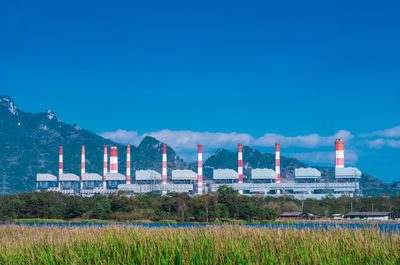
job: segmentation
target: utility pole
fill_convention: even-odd
[[[353,201],[351,199],[351,212],[353,212]]]

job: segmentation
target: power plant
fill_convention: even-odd
[[[290,195],[300,199],[312,198],[319,199],[329,196],[338,197],[343,196],[360,196],[359,181],[362,173],[356,168],[344,166],[344,141],[338,138],[335,142],[335,180],[331,182],[321,182],[321,171],[314,168],[295,168],[294,182],[281,182],[280,159],[280,143],[275,143],[275,169],[263,168],[256,168],[251,170],[251,176],[244,181],[243,168],[243,149],[242,144],[238,144],[238,166],[237,171],[230,169],[213,169],[213,177],[211,181],[203,181],[202,145],[198,144],[198,160],[197,173],[187,169],[181,169],[173,170],[169,181],[167,171],[167,146],[163,145],[161,157],[162,161],[161,174],[154,170],[136,170],[134,178],[131,177],[131,158],[130,145],[127,146],[126,155],[127,155],[126,176],[118,172],[118,148],[111,145],[108,157],[108,147],[104,145],[103,176],[95,173],[87,173],[85,165],[85,146],[82,146],[81,155],[81,176],[63,172],[63,147],[59,147],[59,172],[58,177],[51,174],[37,174],[37,190],[57,191],[66,194],[75,194],[85,196],[92,196],[98,194],[106,195],[119,192],[128,195],[152,192],[165,195],[170,192],[180,193],[184,192],[193,195],[200,195],[210,192],[216,192],[221,185],[227,185],[244,195],[259,194],[265,196],[281,196]]]

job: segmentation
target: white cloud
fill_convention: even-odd
[[[400,140],[386,140],[388,146],[394,148],[400,148]]]
[[[370,148],[377,149],[384,147],[396,148],[400,148],[400,140],[395,139],[400,137],[400,126],[398,126],[391,128],[382,130],[378,130],[371,133],[357,135],[362,138],[365,138],[359,142],[364,144],[368,147]],[[366,138],[370,138],[369,139],[365,139]]]
[[[114,132],[105,132],[100,135],[104,137],[120,143],[138,145],[145,136],[151,136],[169,145],[186,161],[195,161],[197,158],[196,150],[199,143],[203,144],[203,160],[218,148],[236,149],[238,143],[256,147],[273,147],[276,141],[280,142],[282,147],[288,148],[292,147],[310,149],[312,148],[317,149],[321,147],[330,146],[333,148],[335,139],[340,138],[347,142],[355,137],[348,131],[342,130],[330,136],[321,136],[317,134],[303,135],[292,137],[269,133],[257,138],[245,133],[235,133],[237,132],[228,133],[196,132],[187,130],[183,131],[163,130],[156,132],[145,133],[141,135],[136,131],[118,130]],[[334,158],[334,152],[318,152],[288,153],[285,155],[295,157],[302,161],[310,163],[331,163]],[[346,161],[351,164],[354,164],[358,158],[355,152],[346,148]],[[367,146],[373,147],[372,143]]]
[[[344,140],[345,142],[350,140],[355,137],[348,131],[342,130],[331,136],[324,137],[317,134],[313,134],[302,136],[288,137],[281,135],[273,134],[269,133],[259,138],[254,141],[254,145],[259,146],[273,146],[276,141],[280,142],[282,146],[287,147],[315,148],[323,146],[329,146],[334,144],[335,139],[340,138]]]
[[[156,132],[146,133],[139,135],[137,131],[132,131],[118,130],[114,132],[105,132],[100,135],[104,137],[123,144],[139,144],[142,139],[146,136],[150,136],[154,137],[162,142],[166,143],[178,151],[182,151],[193,150],[197,148],[197,144],[202,143],[206,149],[215,149],[221,147],[231,149],[236,148],[238,143],[242,143],[246,145],[264,147],[270,147],[274,146],[275,142],[279,141],[283,147],[317,148],[323,146],[333,146],[335,139],[340,138],[345,141],[349,141],[355,137],[348,131],[342,130],[331,136],[321,136],[317,134],[303,135],[291,137],[270,133],[268,133],[261,137],[256,138],[248,134],[235,132],[229,133],[196,132],[187,130],[183,131],[163,130]]]
[[[382,130],[378,130],[368,134],[361,134],[358,136],[362,137],[371,138],[377,136],[377,137],[392,138],[396,138],[400,137],[400,126],[398,126],[391,128]]]
[[[148,135],[154,137],[159,140],[166,143],[172,147],[177,150],[191,150],[197,148],[197,144],[201,143],[208,148],[218,148],[223,147],[228,148],[232,148],[236,147],[238,143],[242,143],[246,145],[250,145],[253,141],[253,137],[248,134],[242,134],[234,132],[232,133],[217,133],[203,132],[183,131],[161,130],[162,131],[149,133],[143,135]]]
[[[304,153],[288,153],[287,156],[296,158],[302,162],[318,164],[332,164],[334,163],[334,159],[335,153],[333,152],[306,152]],[[352,150],[346,150],[345,155],[345,163],[348,164],[353,165],[357,162],[358,158],[358,155]]]
[[[141,141],[143,138],[143,136],[139,136],[137,131],[128,131],[119,129],[119,130],[112,132],[105,132],[101,134],[101,136],[107,139],[123,144],[131,144],[138,145]]]
[[[366,140],[365,143],[366,143],[368,147],[377,149],[386,146],[393,148],[400,148],[400,140],[388,139],[384,139],[380,138],[378,139],[370,140]]]

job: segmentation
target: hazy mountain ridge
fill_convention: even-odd
[[[58,171],[58,154],[59,146],[63,145],[64,157],[64,172],[80,174],[80,162],[81,146],[86,145],[86,171],[102,174],[103,162],[103,145],[116,145],[119,150],[119,164],[120,172],[124,173],[126,165],[126,147],[122,145],[103,138],[96,134],[81,128],[77,125],[65,124],[51,111],[35,114],[25,112],[18,109],[10,97],[4,95],[0,100],[0,144],[1,148],[0,157],[0,194],[29,191],[35,188],[36,173],[51,173],[56,175]],[[148,137],[144,139],[138,147],[132,146],[131,150],[133,163],[131,167],[161,169],[161,157],[162,147],[160,142],[153,138]],[[172,149],[168,147],[168,168],[176,168],[184,165]]]
[[[119,165],[119,171],[125,175],[126,163],[126,147],[81,128],[77,125],[70,125],[62,122],[52,110],[36,114],[28,113],[18,109],[11,98],[3,95],[0,99],[0,194],[29,191],[35,188],[36,173],[51,173],[56,175],[58,171],[58,148],[61,144],[64,148],[64,172],[80,174],[80,151],[83,144],[86,148],[86,171],[102,174],[103,160],[103,145],[113,145],[118,147]],[[153,137],[145,137],[139,145],[131,147],[132,159],[132,169],[152,169],[161,172],[161,165],[162,143]],[[263,153],[244,145],[243,149],[244,165],[244,175],[248,177],[251,175],[251,168],[275,168],[275,154]],[[224,149],[219,149],[204,162],[204,179],[211,179],[213,168],[226,168],[237,169],[237,152],[230,152]],[[399,193],[400,183],[387,184],[371,176],[364,174],[361,183],[362,191],[368,195],[377,195],[385,192],[391,194]],[[296,159],[281,156],[281,177],[283,182],[293,180],[295,168],[309,166]],[[178,157],[173,149],[168,146],[167,150],[169,176],[172,169],[182,168],[190,168],[197,173],[197,163],[188,164]],[[334,171],[332,167],[317,167],[322,173],[323,181],[332,180]]]

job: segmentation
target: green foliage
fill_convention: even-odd
[[[93,210],[91,217],[95,219],[109,219],[111,215],[112,211],[111,210],[111,205],[109,201],[110,200],[104,199],[106,200],[100,200],[96,201],[94,205]]]
[[[166,227],[149,229],[144,227],[115,226],[111,225],[106,227],[72,227],[67,229],[56,227],[42,227],[0,226],[0,264],[156,264],[398,264],[400,259],[400,237],[395,233],[384,234],[375,229],[343,229],[319,230],[308,229],[300,230],[259,228],[233,225],[228,225],[186,228],[176,228]]]
[[[63,219],[67,220],[76,219],[89,219],[110,220],[122,222],[173,220],[180,222],[210,222],[236,220],[242,220],[248,222],[272,221],[277,219],[282,211],[304,211],[322,217],[329,217],[335,213],[344,214],[351,211],[351,204],[354,211],[393,211],[395,215],[400,216],[400,196],[365,198],[350,198],[346,197],[317,200],[309,199],[303,201],[297,200],[292,197],[279,197],[245,196],[226,186],[221,186],[217,192],[191,197],[186,194],[169,193],[165,196],[150,193],[133,196],[116,195],[87,197],[69,196],[54,192],[34,192],[23,194],[4,196],[0,197],[0,220],[9,221],[16,219]]]

